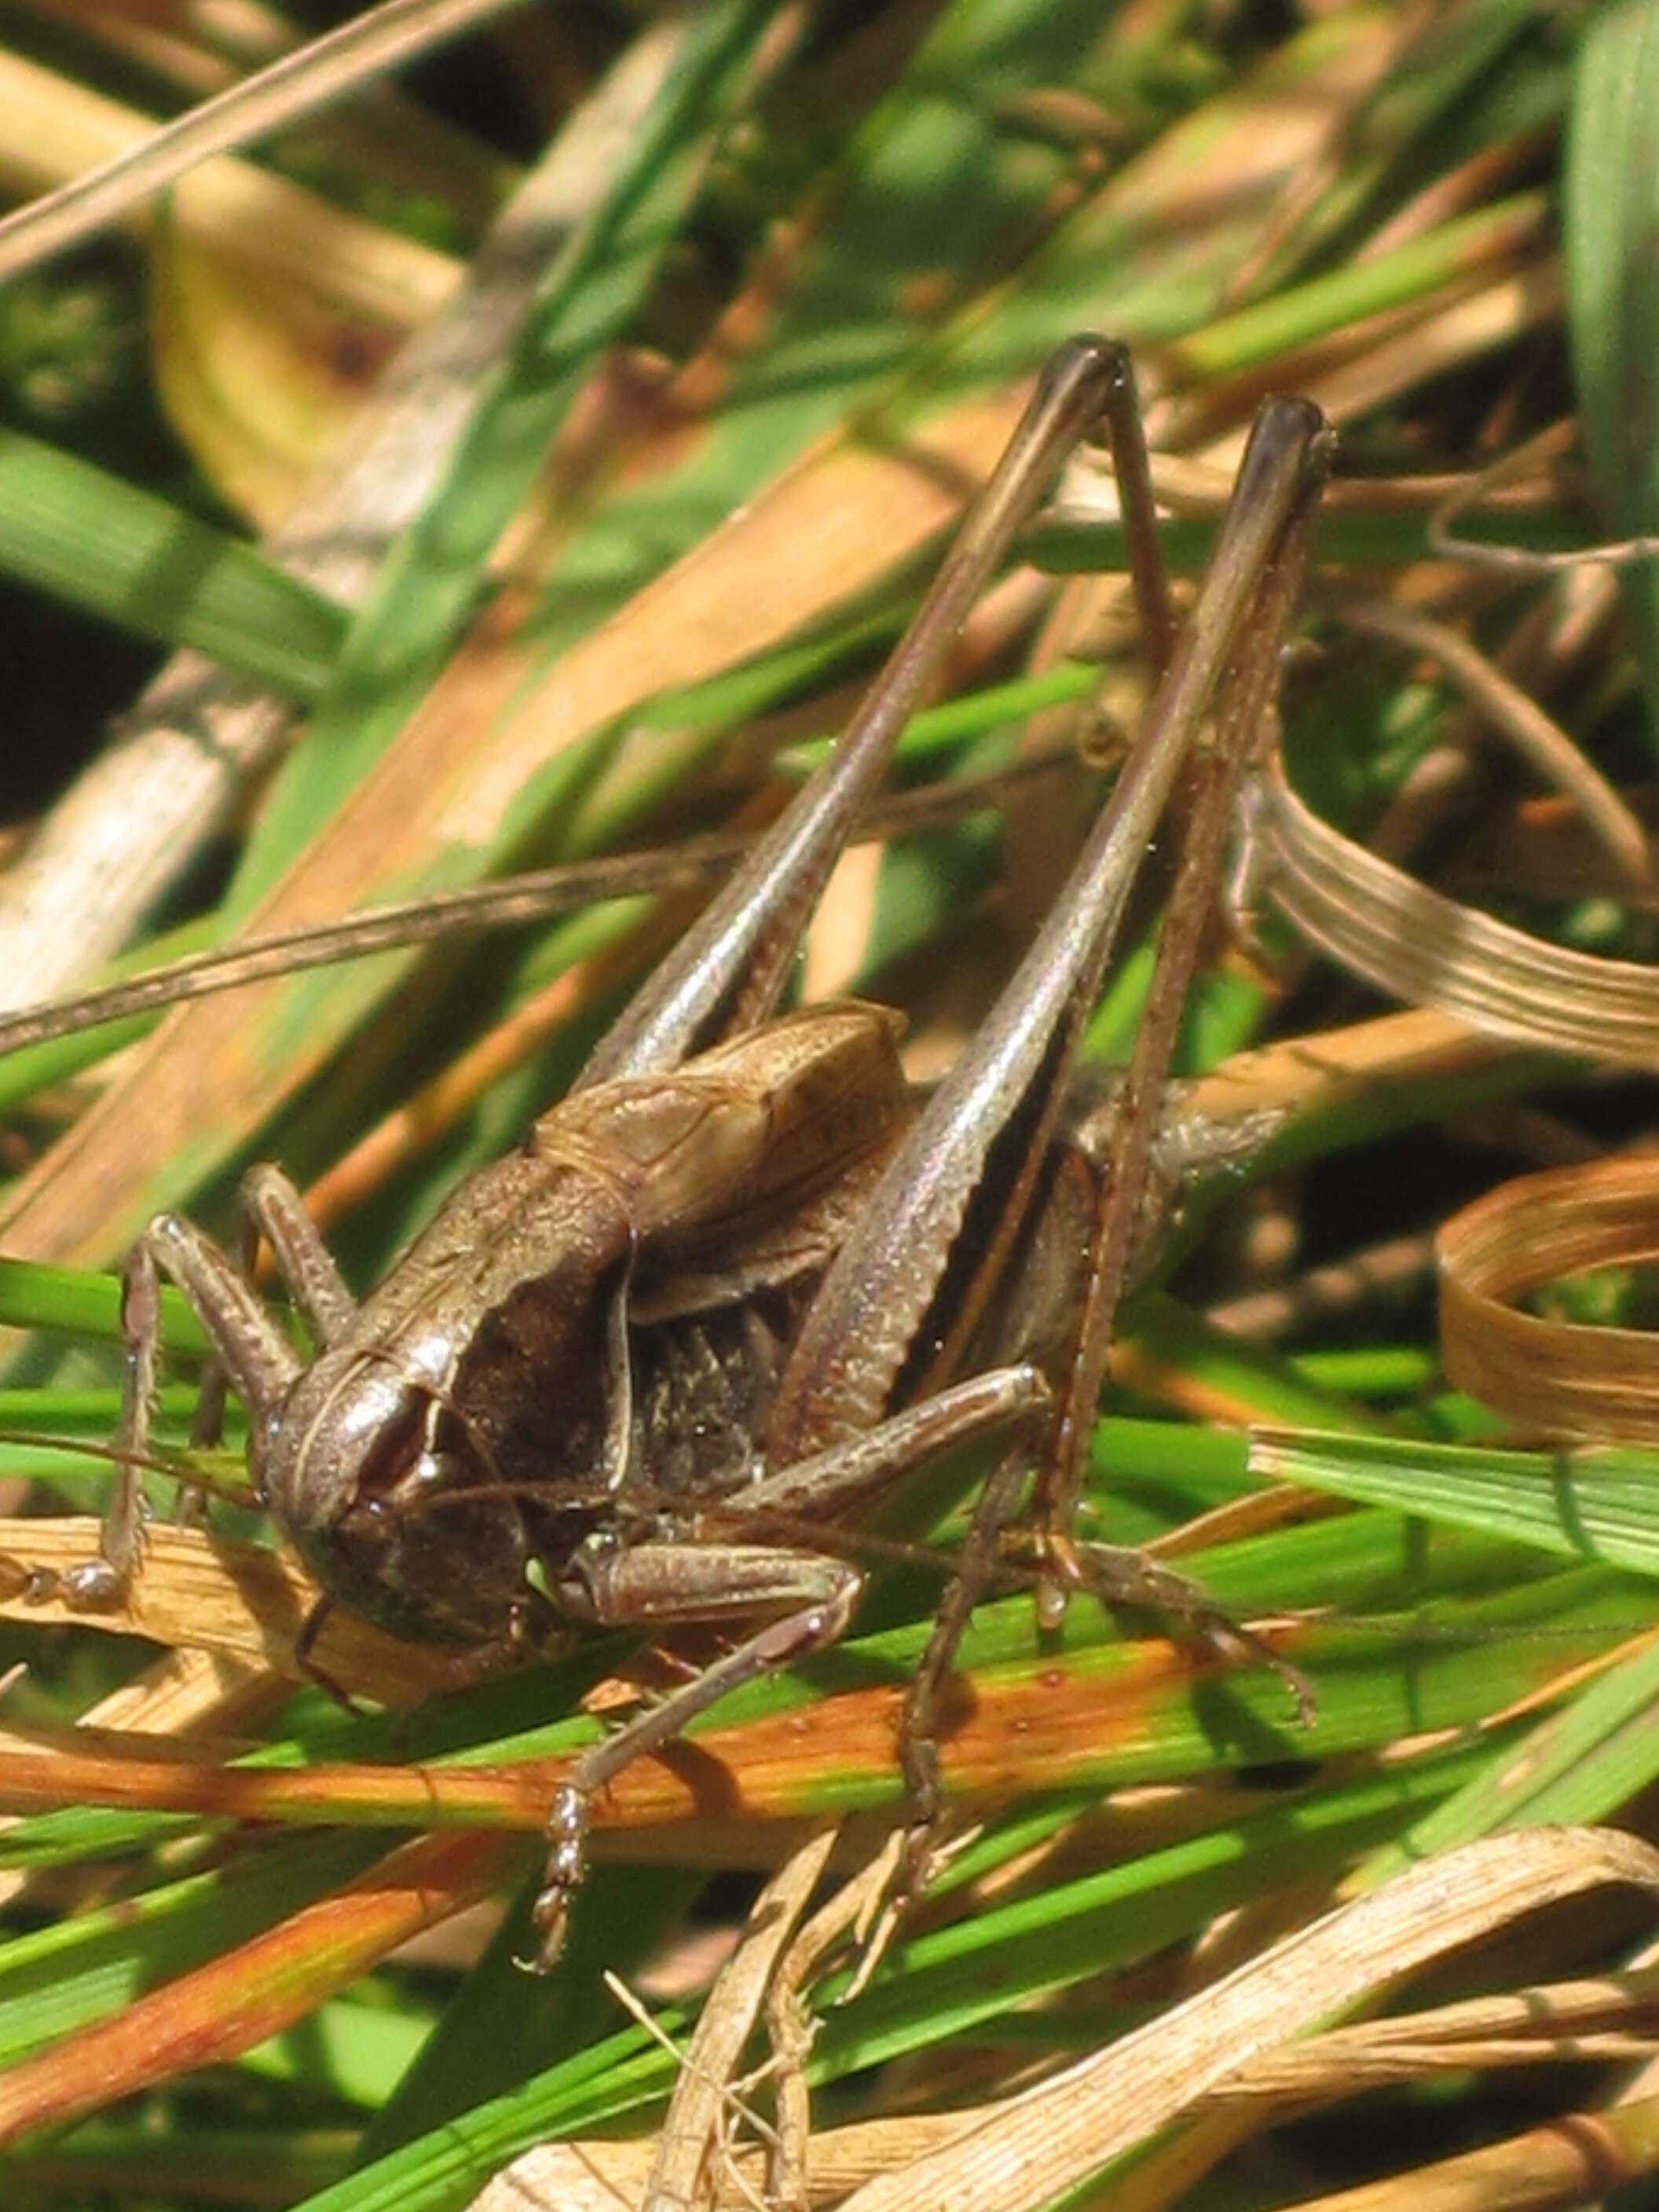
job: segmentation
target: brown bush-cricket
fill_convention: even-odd
[[[581,1872],[587,1800],[628,1762],[666,1743],[727,1689],[838,1638],[862,1587],[833,1533],[899,1476],[959,1440],[1000,1431],[1012,1447],[981,1494],[965,1554],[908,1701],[901,1755],[922,1837],[936,1810],[933,1704],[975,1592],[1008,1554],[997,1540],[1032,1456],[1039,1468],[1027,1553],[1053,1610],[1072,1583],[1160,1606],[1218,1642],[1265,1654],[1176,1575],[1073,1537],[1079,1458],[1143,1206],[1165,1066],[1241,769],[1270,700],[1330,439],[1308,402],[1270,401],[1261,410],[1196,606],[1177,635],[1162,574],[1133,385],[1121,347],[1079,337],[1057,353],[903,639],[838,747],[631,1002],[565,1099],[537,1121],[521,1150],[470,1176],[369,1296],[354,1300],[289,1182],[268,1166],[244,1179],[246,1258],[266,1239],[316,1346],[303,1359],[235,1263],[178,1214],[153,1219],[125,1263],[122,1322],[129,1353],[118,1479],[100,1557],[64,1579],[78,1603],[110,1604],[140,1565],[141,1474],[155,1375],[160,1277],[183,1290],[249,1415],[249,1471],[274,1517],[326,1591],[399,1635],[492,1655],[532,1649],[553,1625],[738,1623],[733,1648],[587,1753],[554,1799],[538,1923],[550,1962]],[[852,1002],[775,1015],[802,927],[943,650],[1070,449],[1103,423],[1110,434],[1144,632],[1160,678],[1140,733],[1048,922],[951,1076],[913,1112],[886,1010]],[[1066,1083],[1141,857],[1208,719],[1215,736],[1188,776],[1183,854],[1133,1067],[1103,1124],[1109,1170],[1066,1127]]]

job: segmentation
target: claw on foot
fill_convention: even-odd
[[[38,1565],[27,1570],[21,1594],[27,1602],[40,1604],[58,1601],[85,1611],[110,1611],[125,1602],[130,1581],[106,1560],[94,1558],[67,1570]]]
[[[1317,1717],[1316,1697],[1306,1677],[1261,1632],[1233,1619],[1206,1596],[1200,1586],[1179,1571],[1143,1554],[1103,1545],[1067,1547],[1064,1569],[1109,1605],[1150,1606],[1164,1613],[1177,1626],[1229,1662],[1265,1665],[1279,1678],[1294,1702],[1301,1724],[1310,1726]]]
[[[540,1940],[534,1959],[527,1963],[537,1973],[550,1972],[560,1957],[567,1936],[572,1900],[586,1873],[586,1794],[568,1782],[555,1792],[545,1829],[548,1847],[542,1887],[534,1902],[532,1916]]]
[[[1261,1633],[1218,1613],[1200,1622],[1200,1630],[1212,1646],[1224,1656],[1249,1663],[1263,1664],[1279,1678],[1295,1705],[1300,1724],[1310,1728],[1317,1719],[1317,1696],[1309,1679]]]
[[[72,1603],[90,1607],[112,1607],[122,1602],[126,1594],[126,1581],[107,1561],[90,1560],[70,1571],[63,1577],[65,1592]]]
[[[1062,1626],[1072,1594],[1087,1586],[1088,1577],[1078,1547],[1062,1530],[1050,1526],[1042,1532],[1039,1551],[1042,1570],[1036,1593],[1036,1608],[1039,1629],[1045,1633],[1055,1632]]]

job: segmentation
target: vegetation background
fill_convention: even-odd
[[[0,178],[20,204],[127,156],[105,201],[0,233],[1,978],[14,1005],[122,970],[529,867],[753,823],[796,782],[896,636],[1043,356],[1079,329],[1129,341],[1170,513],[1169,558],[1189,579],[1265,392],[1306,392],[1342,433],[1304,641],[1290,657],[1285,755],[1300,795],[1328,823],[1545,945],[1589,958],[1510,969],[1484,943],[1438,1028],[1401,1028],[1392,1000],[1272,909],[1246,951],[1218,927],[1182,1044],[1187,1074],[1273,1109],[1273,1134],[1195,1193],[1126,1316],[1096,1440],[1091,1506],[1110,1540],[1182,1535],[1228,1607],[1277,1625],[1319,1697],[1300,1723],[1263,1670],[1216,1674],[1156,1632],[1075,1606],[1040,1639],[1027,1597],[980,1608],[947,1776],[981,1826],[854,2001],[843,1955],[813,1969],[813,2202],[1577,2202],[1659,2157],[1636,1844],[1558,1833],[1562,1823],[1645,1825],[1659,1506],[1644,1273],[1653,956],[1651,568],[1531,557],[1655,529],[1659,8],[1565,0],[714,0],[501,12],[437,48],[428,9],[386,10],[395,76],[323,102],[297,75],[168,168],[159,120],[233,93],[324,26],[250,7],[216,30],[169,6],[17,0],[0,48]],[[526,2147],[578,2144],[569,2163],[519,2170],[518,2203],[635,2202],[688,2030],[759,1877],[831,1815],[850,1871],[896,1805],[893,1702],[925,1640],[937,1575],[882,1576],[852,1642],[712,1715],[695,1753],[629,1779],[603,1833],[570,1952],[550,1982],[517,1972],[550,1765],[591,1738],[625,1647],[584,1648],[556,1666],[428,1702],[413,1656],[358,1650],[361,1686],[410,1710],[345,1711],[291,1675],[294,1590],[198,1533],[159,1530],[135,1608],[100,1632],[65,1618],[29,1569],[78,1555],[114,1429],[116,1289],[110,1271],[149,1213],[180,1205],[217,1231],[252,1158],[278,1158],[306,1187],[349,1279],[371,1281],[466,1169],[501,1152],[558,1094],[631,984],[684,922],[638,887],[532,927],[380,954],[20,1046],[0,1060],[0,2133],[8,2203],[433,2211],[468,2202]],[[901,757],[905,784],[968,786],[948,819],[848,860],[805,952],[809,995],[853,989],[904,1005],[925,1076],[948,1061],[1058,881],[1146,685],[1097,471],[1069,478],[969,628]],[[1534,1185],[1504,1201],[1495,1233],[1545,1338],[1482,1339],[1494,1365],[1478,1399],[1446,1376],[1432,1237],[1468,1201],[1527,1171],[1598,1170],[1620,1182],[1616,1235],[1565,1249]],[[1582,1905],[1493,1940],[1399,2003],[1442,2009],[1263,2054],[1558,1893]],[[1124,1058],[1148,980],[1152,925],[1114,975],[1091,1049]],[[181,1301],[161,1435],[182,1449],[202,1342]],[[1316,1929],[1338,1896],[1399,1899],[1340,1939]],[[773,2194],[745,2152],[710,2154],[710,2187]],[[1218,1984],[1278,1936],[1311,1944],[1276,1974]],[[981,2112],[994,2175],[937,2116]],[[215,1508],[217,1532],[268,1541],[247,1502]],[[994,807],[980,779],[1039,764]]]

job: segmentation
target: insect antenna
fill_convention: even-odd
[[[190,1451],[151,1444],[140,1454],[100,1440],[72,1437],[50,1432],[7,1427],[0,1432],[0,1442],[23,1449],[49,1451],[101,1461],[118,1468],[135,1465],[243,1509],[256,1502],[246,1482],[228,1481],[222,1474],[204,1468]]]
[[[717,880],[754,847],[754,831],[714,831],[668,847],[653,847],[528,872],[485,884],[367,908],[332,921],[245,939],[230,947],[191,954],[82,992],[0,1014],[0,1054],[270,977],[342,963],[384,951],[431,943],[466,931],[510,928],[631,895],[679,890]],[[1012,790],[1073,765],[1075,755],[1062,748],[981,775],[948,779],[890,795],[864,816],[848,842],[877,842],[950,823],[981,809],[1000,806]]]

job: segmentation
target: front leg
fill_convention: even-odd
[[[138,1563],[144,1515],[143,1485],[160,1332],[160,1279],[164,1274],[179,1287],[210,1340],[216,1360],[223,1368],[256,1424],[274,1407],[301,1371],[301,1358],[225,1252],[195,1226],[177,1214],[163,1213],[153,1218],[130,1253],[122,1273],[121,1323],[125,1348],[123,1408],[117,1448],[117,1477],[103,1526],[100,1555],[62,1577],[62,1591],[73,1601],[93,1608],[120,1603]]]
[[[313,1345],[322,1349],[337,1340],[356,1312],[356,1305],[292,1181],[272,1164],[258,1162],[244,1174],[236,1196],[240,1230],[238,1262],[241,1276],[249,1285],[255,1285],[261,1239],[269,1245],[278,1273],[301,1313]],[[204,1371],[191,1438],[193,1446],[206,1449],[217,1444],[221,1434],[228,1374],[225,1362],[215,1358]]]
[[[588,1802],[636,1759],[661,1749],[728,1692],[836,1642],[843,1634],[863,1584],[856,1569],[820,1554],[757,1547],[721,1547],[662,1542],[579,1557],[559,1593],[565,1608],[599,1626],[718,1620],[766,1602],[786,1602],[792,1608],[584,1753],[555,1793],[546,1827],[548,1850],[543,1883],[532,1911],[540,1942],[534,1964],[539,1972],[551,1969],[562,1948],[572,1899],[585,1874]]]
[[[676,1542],[591,1549],[578,1554],[556,1591],[562,1610],[599,1626],[749,1619],[760,1610],[789,1609],[583,1756],[555,1796],[547,1826],[548,1859],[534,1916],[542,1940],[536,1964],[544,1971],[557,1960],[574,1894],[584,1875],[588,1800],[636,1758],[662,1747],[729,1690],[839,1640],[863,1585],[853,1566],[820,1553],[740,1540],[778,1521],[834,1517],[869,1499],[938,1453],[989,1431],[1028,1425],[1048,1407],[1047,1387],[1035,1370],[1022,1365],[974,1377],[801,1464],[764,1477],[695,1518],[695,1536]],[[947,1625],[936,1630],[919,1680],[927,1686],[908,1698],[901,1730],[901,1764],[915,1809],[913,1837],[931,1835],[939,1802],[937,1758],[931,1735],[934,1692],[948,1668],[969,1610],[992,1571],[990,1534],[963,1561]],[[1023,1448],[1010,1458],[1015,1491],[1028,1455]],[[911,1859],[920,1864],[924,1843],[915,1841]]]
[[[252,1280],[260,1237],[270,1245],[279,1275],[298,1308],[314,1345],[324,1349],[337,1341],[356,1312],[356,1304],[292,1181],[273,1164],[262,1162],[248,1169],[238,1190],[238,1206],[242,1222],[244,1273]]]

